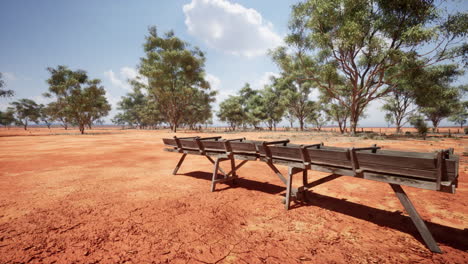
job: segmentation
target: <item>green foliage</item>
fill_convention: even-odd
[[[449,117],[449,121],[456,123],[454,124],[459,124],[461,128],[466,124],[468,117],[468,101],[464,101],[464,102],[460,104],[457,110]]]
[[[420,108],[420,112],[424,114],[432,123],[434,129],[437,129],[440,121],[456,113],[459,108],[461,107],[460,102],[463,87],[459,87],[451,86],[451,83],[455,81],[457,77],[462,75],[463,71],[459,69],[457,65],[442,65],[434,66],[419,70],[418,78],[414,78],[412,89],[416,103]]]
[[[123,112],[118,114],[113,119],[114,123],[121,124],[126,124],[130,126],[136,126],[140,128],[151,126],[155,126],[164,121],[157,105],[157,101],[152,97],[145,95],[142,91],[143,85],[136,81],[132,81],[133,91],[122,97],[120,102],[118,102],[118,109]]]
[[[220,103],[220,109],[217,115],[221,121],[229,123],[230,127],[234,130],[241,125],[246,120],[246,115],[242,106],[242,98],[239,96],[229,96],[229,98]]]
[[[418,134],[424,138],[425,139],[429,129],[423,117],[419,115],[412,115],[414,116],[410,117],[410,124],[417,129]]]
[[[309,112],[308,111],[307,120],[308,122],[313,124],[318,130],[319,131],[321,131],[321,128],[325,125],[330,121],[330,117],[326,114],[325,107],[323,102],[319,102],[315,104],[314,105],[313,110]]]
[[[267,126],[271,130],[276,129],[276,125],[281,121],[286,109],[285,105],[285,101],[282,97],[283,92],[280,87],[274,84],[270,86],[265,86],[260,92],[260,97],[258,101],[259,103],[256,110],[260,118]]]
[[[310,0],[293,5],[289,26],[290,32],[285,40],[290,50],[294,50],[294,55],[283,46],[272,53],[274,60],[285,73],[294,69],[296,79],[311,81],[315,87],[319,88],[322,94],[337,101],[350,112],[351,129],[354,133],[359,119],[370,102],[386,95],[399,85],[396,80],[407,71],[415,69],[414,60],[421,58],[419,67],[425,67],[439,61],[464,55],[467,51],[466,44],[456,43],[466,35],[466,22],[463,15],[441,22],[444,14],[433,1],[406,0],[400,1]],[[423,46],[429,43],[434,43],[435,51],[427,53]],[[289,63],[291,55],[300,66]],[[410,67],[402,67],[402,65],[413,65]]]
[[[105,91],[104,87],[100,85],[100,79],[89,79],[85,71],[81,70],[73,71],[65,66],[59,66],[56,68],[47,68],[51,76],[47,81],[49,85],[49,92],[44,95],[48,97],[55,97],[55,101],[49,104],[47,112],[49,113],[52,119],[61,121],[66,129],[69,124],[77,124],[82,135],[87,125],[90,129],[92,124],[108,114],[111,108],[105,96]]]
[[[176,37],[173,31],[169,31],[162,36],[158,35],[156,27],[150,27],[148,35],[144,44],[145,57],[141,58],[139,69],[140,74],[148,79],[147,89],[149,94],[157,101],[157,108],[164,117],[164,120],[169,123],[174,132],[181,123],[186,122],[191,126],[195,123],[203,123],[211,118],[211,109],[209,105],[214,99],[215,92],[209,92],[210,85],[204,78],[205,54],[197,48],[190,49],[190,45]],[[199,119],[196,114],[201,114]]]
[[[53,110],[50,108],[41,104],[39,106],[39,120],[43,123],[50,129],[50,127],[52,124],[54,120],[53,114]]]
[[[401,87],[397,87],[390,93],[384,97],[384,103],[381,109],[386,112],[385,119],[389,124],[395,124],[396,126],[397,133],[400,133],[401,127],[405,125],[408,121],[408,118],[412,115],[415,110],[412,107],[414,100],[411,93]]]
[[[37,123],[39,122],[40,114],[40,107],[37,103],[32,100],[28,99],[21,99],[19,100],[11,103],[12,107],[7,110],[13,112],[14,112],[16,123],[23,126],[26,131],[28,126],[29,121],[35,122]]]
[[[9,97],[14,95],[14,92],[11,90],[7,90],[3,88],[6,86],[6,85],[4,81],[3,79],[2,81],[2,76],[3,78],[1,71],[0,73],[0,97]]]
[[[0,125],[2,125],[6,127],[17,122],[16,121],[14,114],[15,114],[13,109],[11,108],[10,108],[6,110],[8,111],[0,111]]]

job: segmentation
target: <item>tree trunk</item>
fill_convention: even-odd
[[[440,119],[436,118],[435,118],[431,119],[431,120],[433,124],[433,131],[434,133],[437,129],[440,122]]]
[[[84,134],[85,126],[84,124],[80,124],[79,127],[80,133],[83,134]]]
[[[344,133],[344,129],[343,126],[342,121],[338,121],[339,129],[340,129],[340,133],[343,134]]]
[[[303,131],[304,131],[304,120],[303,119],[299,119],[300,126],[300,130]]]
[[[27,130],[28,123],[27,119],[25,119],[24,126],[24,130]]]
[[[352,111],[351,113],[350,122],[350,131],[352,136],[355,136],[356,134],[356,130],[358,122],[359,116],[356,112]]]

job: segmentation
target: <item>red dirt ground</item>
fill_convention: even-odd
[[[111,130],[95,130],[86,135],[79,135],[59,129],[52,130],[33,128],[30,133],[18,129],[0,130],[0,263],[451,263],[468,263],[468,157],[461,157],[459,186],[456,195],[404,187],[445,254],[433,254],[424,245],[411,221],[388,185],[381,183],[348,177],[342,177],[314,188],[310,196],[311,204],[296,205],[289,211],[285,211],[281,201],[285,187],[266,165],[260,162],[249,162],[237,173],[242,177],[234,187],[218,184],[216,193],[209,192],[211,165],[204,157],[188,156],[177,176],[171,174],[180,155],[164,152],[161,138],[174,135],[166,131]],[[387,149],[430,151],[453,146],[460,156],[467,151],[468,139],[443,138],[424,140],[363,140],[356,138],[308,133],[278,132],[274,133],[236,133],[222,134],[226,139],[242,136],[253,139],[290,138],[293,143],[314,143],[322,141],[329,145],[344,146],[366,146],[375,143]],[[309,171],[310,179],[322,177],[327,174]],[[286,173],[286,168],[279,165],[281,172]]]

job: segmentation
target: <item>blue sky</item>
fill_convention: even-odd
[[[41,95],[48,90],[45,81],[49,76],[45,68],[68,64],[69,68],[86,70],[91,78],[100,78],[106,90],[108,98],[114,108],[107,120],[116,113],[116,104],[122,96],[130,91],[126,79],[134,77],[136,73],[135,69],[143,52],[142,47],[148,26],[155,25],[160,33],[173,29],[177,36],[193,45],[201,48],[207,55],[206,70],[207,76],[213,88],[219,91],[218,102],[241,88],[245,82],[249,82],[254,88],[261,88],[268,80],[269,76],[276,74],[278,70],[269,57],[264,54],[266,50],[280,44],[282,39],[287,33],[287,25],[291,5],[299,1],[287,0],[278,1],[266,0],[244,1],[210,0],[177,0],[167,1],[145,0],[134,1],[112,0],[93,0],[70,1],[46,0],[39,1],[11,0],[3,0],[0,4],[0,68],[9,89],[13,89],[16,94],[14,98],[0,100],[0,109],[4,110],[13,99],[30,98],[40,103],[48,103]],[[367,118],[361,121],[362,126],[386,126],[382,113],[379,109],[380,103],[376,101],[367,112]],[[466,2],[460,1],[455,4],[466,11]]]

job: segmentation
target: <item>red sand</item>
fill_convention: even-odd
[[[445,254],[433,254],[424,245],[411,221],[387,184],[348,177],[343,177],[314,188],[310,205],[295,205],[291,211],[285,211],[281,202],[284,186],[269,168],[261,162],[249,162],[237,173],[242,177],[234,188],[219,183],[217,192],[209,193],[212,165],[203,157],[188,156],[177,176],[170,174],[180,155],[164,152],[161,138],[174,135],[166,131],[110,130],[96,130],[87,135],[62,134],[65,130],[57,129],[52,130],[33,128],[30,133],[18,129],[0,130],[1,153],[0,158],[0,263],[270,263],[468,263],[468,199],[467,157],[460,157],[460,183],[455,195],[404,187]],[[373,140],[306,133],[279,132],[275,133],[237,133],[223,134],[225,138],[243,136],[254,139],[290,138],[295,143],[324,142],[329,145],[350,146],[366,146],[375,143],[387,149],[430,151],[453,146],[460,156],[467,151],[468,139],[394,140]],[[309,171],[310,179],[326,176],[326,174]],[[286,167],[279,166],[282,172],[286,173]]]

